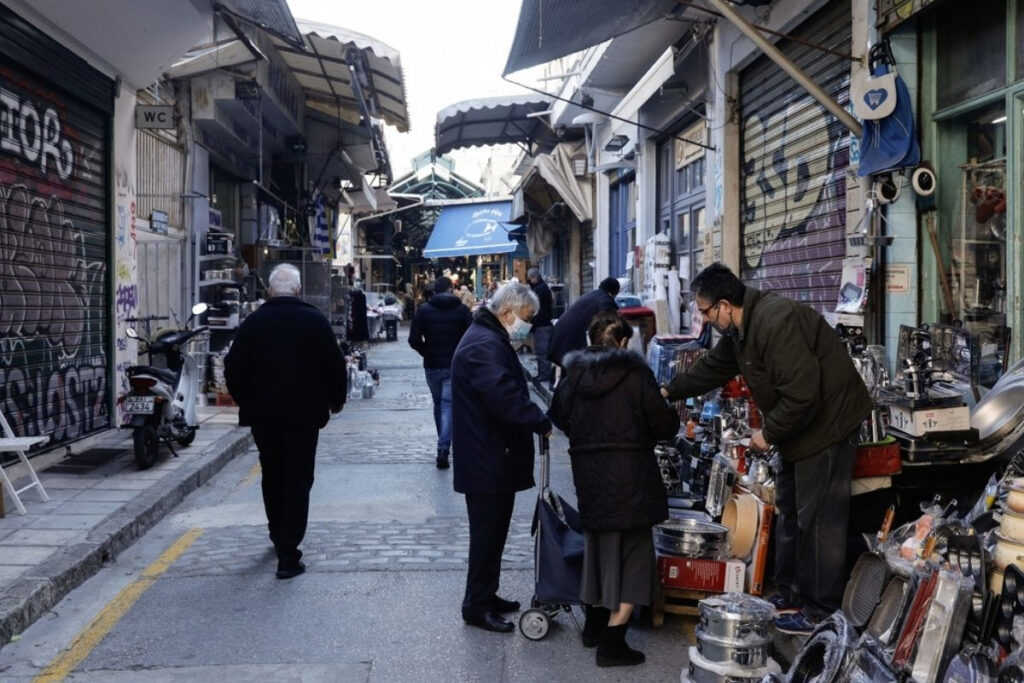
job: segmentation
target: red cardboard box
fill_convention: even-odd
[[[763,502],[759,502],[760,512],[760,526],[757,538],[751,554],[752,559],[747,576],[748,580],[747,592],[753,595],[761,595],[763,590],[764,578],[766,571],[768,548],[771,539],[772,525],[774,514],[774,506]]]
[[[720,560],[658,555],[659,574],[662,586],[668,588],[713,592],[743,592],[746,566],[739,560]]]

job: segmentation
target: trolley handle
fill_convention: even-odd
[[[539,450],[541,458],[540,485],[540,491],[547,491],[550,481],[550,446],[548,434],[538,434]]]

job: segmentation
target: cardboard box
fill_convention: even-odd
[[[919,437],[931,432],[961,431],[970,429],[970,409],[966,406],[919,409],[915,410],[894,404],[890,406],[890,422],[891,426],[911,436]]]
[[[743,562],[735,559],[726,561],[710,559],[681,557],[665,555],[658,555],[659,574],[662,586],[668,588],[693,590],[711,592],[742,592],[744,586],[745,566]]]

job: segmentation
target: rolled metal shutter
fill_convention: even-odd
[[[847,129],[773,62],[763,56],[740,74],[743,118],[741,185],[741,279],[750,285],[807,303],[821,311],[834,310],[845,252],[845,223],[846,217],[845,172],[849,162],[849,135]],[[778,47],[843,107],[849,102],[850,62],[845,59],[786,39]],[[794,31],[797,38],[847,54],[851,51],[850,3],[846,0],[834,0]]]
[[[109,172],[109,114],[82,99],[102,91],[102,82],[66,83],[65,89],[39,74],[47,68],[45,61],[25,68],[0,52],[0,407],[19,435],[50,436],[47,449],[111,426],[111,401],[109,344],[111,298],[108,283]],[[11,30],[25,37],[25,25],[5,25],[0,15],[0,36],[8,40]],[[118,221],[118,239],[133,239],[126,221]],[[48,41],[57,52],[64,49],[40,33],[35,42]],[[62,52],[53,59],[65,60]]]

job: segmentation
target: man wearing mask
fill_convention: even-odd
[[[459,455],[454,461],[454,490],[465,495],[469,524],[469,554],[466,586],[462,608],[463,620],[470,625],[494,632],[512,632],[513,624],[500,613],[518,611],[520,603],[498,597],[502,556],[512,515],[516,492],[533,487],[534,445],[533,434],[550,434],[552,424],[531,398],[526,380],[512,342],[523,342],[530,332],[530,320],[539,308],[537,298],[525,284],[509,283],[500,288],[476,314],[471,325],[456,349],[452,362],[453,445]]]
[[[433,296],[418,308],[411,323],[408,344],[422,356],[426,380],[432,396],[435,425],[438,434],[436,464],[437,469],[448,469],[451,444],[451,366],[452,356],[459,342],[471,323],[472,316],[468,308],[452,293],[453,283],[448,277],[440,277],[435,282]]]
[[[533,348],[537,364],[537,380],[542,383],[553,384],[553,372],[551,363],[547,356],[553,332],[552,319],[552,294],[549,287],[542,277],[539,269],[535,267],[528,269],[527,276],[530,288],[539,300],[539,308],[532,322]]]
[[[751,448],[763,451],[774,445],[782,457],[782,470],[776,482],[776,562],[774,578],[780,592],[772,600],[781,615],[775,626],[785,633],[805,634],[840,606],[846,575],[846,545],[851,481],[855,454],[852,437],[872,408],[871,398],[837,335],[821,315],[807,305],[746,286],[725,266],[716,262],[695,277],[691,288],[701,315],[723,335],[716,347],[687,371],[676,376],[661,392],[671,401],[703,394],[742,374],[764,416],[764,427],[751,435]]]

